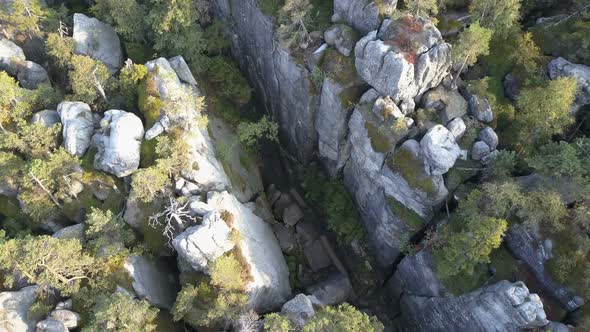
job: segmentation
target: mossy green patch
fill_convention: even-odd
[[[388,137],[380,131],[379,127],[378,127],[367,121],[365,123],[365,129],[367,130],[371,143],[373,150],[380,153],[386,153],[390,151],[393,147]]]
[[[342,91],[339,95],[341,106],[345,109],[349,109],[355,106],[360,99],[365,90],[363,87],[357,85],[349,87],[342,90]]]
[[[258,2],[260,9],[261,10],[263,14],[273,17],[277,15],[279,10],[281,9],[284,4],[284,0],[259,0]]]
[[[356,70],[353,57],[347,57],[338,52],[336,49],[330,48],[325,51],[325,52],[320,65],[324,73],[329,77],[335,81],[343,84],[347,84],[359,81],[359,77]]]
[[[62,211],[65,216],[71,220],[75,220],[82,216],[93,208],[98,208],[102,210],[109,210],[116,214],[120,212],[125,201],[124,186],[122,180],[98,171],[85,171],[82,180],[84,187],[83,191],[74,198],[64,203]],[[103,201],[97,197],[96,193],[104,194],[106,197]]]
[[[434,193],[435,187],[433,180],[425,174],[423,172],[423,166],[421,162],[413,156],[411,152],[405,149],[399,149],[391,159],[390,165],[392,169],[401,174],[411,187],[418,189],[428,194]]]
[[[21,212],[17,198],[0,195],[0,215],[1,215],[8,218],[16,218],[20,216]]]
[[[127,57],[133,61],[133,63],[140,64],[146,63],[148,61],[152,58],[155,52],[151,47],[138,43],[125,42],[124,45],[127,53]]]
[[[420,229],[424,226],[424,220],[414,211],[408,208],[396,199],[392,197],[389,197],[388,200],[389,205],[394,214],[406,223],[412,230],[416,231]]]
[[[452,167],[445,176],[445,181],[447,189],[452,192],[456,189],[463,183],[469,179],[477,175],[478,171],[482,166],[480,162],[471,159],[465,160],[457,159],[457,160],[453,168]]]
[[[461,138],[457,143],[462,150],[466,150],[470,152],[473,146],[473,145],[478,138],[478,132],[479,132],[478,128],[471,126],[470,126],[465,132],[463,136]]]
[[[332,24],[331,19],[333,12],[333,1],[319,0],[310,0],[312,7],[310,15],[310,21],[308,24],[308,30],[311,31],[317,30],[318,31],[323,31]]]
[[[140,151],[140,164],[141,168],[147,168],[154,165],[156,161],[157,157],[156,153],[156,149],[157,139],[152,139],[150,140],[146,140],[142,141]]]

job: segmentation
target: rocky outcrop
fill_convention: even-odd
[[[74,102],[64,101],[58,105],[57,111],[60,116],[63,129],[64,146],[67,152],[78,157],[82,157],[90,145],[92,136],[94,132],[94,123],[90,106],[82,102]]]
[[[550,62],[548,66],[549,75],[552,80],[562,77],[570,77],[575,78],[578,86],[578,92],[574,103],[572,106],[572,112],[574,113],[584,106],[590,104],[590,67],[580,64],[575,64],[570,62],[565,59],[560,57]]]
[[[25,61],[23,65],[19,68],[17,76],[19,82],[22,87],[26,89],[36,89],[40,84],[49,82],[48,72],[41,66],[31,61]]]
[[[30,319],[28,316],[29,309],[33,304],[37,298],[38,286],[30,286],[22,288],[18,291],[0,293],[0,313],[2,313],[2,319],[0,319],[0,330],[11,332],[31,332],[35,331],[35,321]]]
[[[490,103],[487,98],[481,97],[474,94],[470,96],[469,101],[469,112],[476,120],[487,123],[492,122],[494,118]]]
[[[324,41],[330,46],[334,47],[343,55],[348,57],[351,54],[358,39],[356,31],[352,28],[344,24],[337,24],[328,28],[324,33]]]
[[[463,116],[467,114],[468,105],[467,102],[457,90],[452,90],[450,91],[440,84],[436,89],[431,90],[426,93],[422,99],[425,108],[431,108],[436,110],[439,112],[443,125],[447,124],[452,120]]]
[[[196,86],[197,82],[194,77],[183,57],[179,55],[169,59],[168,60],[171,66],[180,80],[185,83]]]
[[[38,322],[36,325],[36,332],[68,332],[68,329],[63,322],[53,319],[49,318]]]
[[[58,112],[54,110],[43,110],[36,113],[32,116],[31,122],[36,123],[38,123],[46,127],[50,127],[61,122],[60,116]]]
[[[513,331],[546,326],[549,322],[544,312],[542,303],[537,294],[531,294],[526,286],[521,282],[511,283],[507,281],[502,281],[496,284],[482,288],[471,293],[456,297],[427,297],[412,295],[402,295],[401,307],[402,311],[401,320],[399,326],[402,331]]]
[[[387,286],[388,291],[392,294],[395,300],[399,300],[402,295],[407,295],[427,298],[432,297],[440,297],[445,295],[445,289],[438,277],[434,268],[434,262],[431,248],[427,248],[413,255],[406,255],[397,266],[396,271],[392,278],[388,281]]]
[[[52,236],[59,239],[77,239],[81,241],[84,239],[85,229],[85,224],[78,224],[66,227],[65,227],[54,233]]]
[[[49,317],[55,320],[59,321],[64,324],[67,329],[74,329],[80,326],[81,320],[81,316],[77,313],[67,309],[56,309],[50,313]]]
[[[334,14],[332,17],[332,22],[346,22],[362,33],[365,34],[378,28],[381,23],[382,16],[390,15],[396,10],[397,0],[382,0],[378,1],[370,0],[334,0]]]
[[[414,105],[414,98],[419,97],[428,90],[439,85],[442,80],[448,75],[451,65],[451,46],[443,41],[441,34],[432,23],[422,18],[407,15],[393,21],[386,20],[378,31],[372,31],[357,43],[355,49],[355,62],[357,70],[362,79],[368,83],[381,94],[390,96],[397,102],[403,102],[409,105]]]
[[[86,55],[96,60],[103,62],[112,74],[119,70],[123,64],[123,59],[121,47],[119,39],[114,29],[110,26],[98,20],[76,12],[73,17],[73,30],[74,52],[78,54]]]
[[[113,174],[118,177],[123,177],[131,174],[139,167],[140,159],[140,151],[141,141],[144,134],[144,130],[141,120],[134,114],[119,110],[109,110],[104,113],[104,116],[100,123],[100,128],[92,139],[93,145],[97,148],[97,152],[94,158],[94,167],[105,172]]]
[[[0,37],[0,69],[4,70],[11,75],[16,76],[20,67],[24,64],[26,60],[25,55],[22,49],[17,45],[11,41],[7,39]]]
[[[441,175],[447,173],[461,153],[459,146],[455,143],[455,136],[442,125],[436,125],[430,129],[420,142],[420,144],[428,161],[428,164],[430,168],[430,174],[437,175]]]
[[[285,303],[281,308],[280,314],[285,317],[289,319],[297,328],[301,329],[306,323],[309,320],[315,315],[315,311],[313,305],[313,303],[309,296],[302,294],[298,294],[292,299]]]
[[[165,309],[171,309],[175,301],[177,293],[180,289],[176,275],[167,267],[165,263],[142,256],[130,256],[125,260],[124,267],[132,280],[132,286],[134,291],[140,298],[145,299],[153,305]]]
[[[567,288],[553,280],[544,264],[553,257],[551,250],[553,245],[551,239],[545,239],[536,231],[528,229],[523,226],[512,226],[508,232],[505,241],[509,249],[516,258],[524,262],[529,268],[545,292],[553,298],[557,300],[561,307],[570,312],[578,308],[584,304],[584,300],[575,294],[572,290]]]

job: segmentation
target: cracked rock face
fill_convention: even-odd
[[[373,30],[378,28],[381,22],[381,15],[388,15],[394,12],[398,1],[396,0],[381,0],[378,5],[374,0],[334,0],[334,14],[332,18],[332,22],[346,22],[362,33],[365,34]]]
[[[143,125],[140,119],[134,114],[119,110],[110,110],[105,113],[103,118],[100,123],[102,128],[93,136],[93,143],[97,150],[94,160],[94,167],[105,172],[113,174],[118,177],[123,177],[131,174],[139,167],[140,159],[140,150],[141,142],[144,132]]]
[[[530,293],[527,287],[521,282],[511,283],[507,281],[502,281],[496,284],[479,289],[471,293],[455,297],[424,297],[412,295],[403,295],[401,303],[402,313],[400,325],[402,331],[513,331],[544,326],[549,323],[544,312],[543,305],[537,294]]]
[[[578,93],[575,101],[572,107],[572,112],[576,112],[583,106],[590,104],[590,67],[584,65],[572,63],[561,57],[550,62],[548,66],[549,75],[552,80],[562,77],[572,77],[576,79],[578,86]]]
[[[90,145],[94,130],[94,124],[91,110],[88,104],[81,102],[74,102],[64,101],[58,105],[57,111],[60,117],[63,129],[64,146],[67,152],[78,157],[82,157]]]
[[[372,31],[357,43],[355,49],[355,64],[360,77],[374,88],[381,94],[390,96],[397,102],[403,101],[413,104],[415,97],[419,97],[428,90],[439,85],[442,80],[448,75],[451,64],[451,46],[443,41],[441,34],[431,22],[419,17],[404,16],[393,21],[386,20],[382,25],[379,31]]]
[[[74,23],[73,28],[74,52],[78,54],[86,55],[105,64],[109,70],[112,75],[123,66],[123,57],[119,39],[114,29],[110,26],[100,21],[95,18],[91,18],[83,14],[75,13],[73,19]]]

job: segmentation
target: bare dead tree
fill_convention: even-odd
[[[99,67],[97,66],[96,65],[93,71],[92,70],[93,83],[95,87],[100,94],[103,99],[107,102],[108,102],[104,89],[98,79],[96,75],[96,71],[97,71]]]
[[[259,331],[261,323],[259,315],[255,311],[251,310],[250,311],[244,312],[240,315],[235,325],[236,331],[243,332],[255,332]]]
[[[177,230],[182,229],[196,222],[196,218],[191,215],[187,208],[189,201],[181,203],[175,198],[169,195],[169,203],[164,210],[149,217],[148,223],[153,228],[157,228],[163,226],[162,234],[168,239],[168,246],[172,248],[171,243]]]

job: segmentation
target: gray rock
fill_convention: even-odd
[[[320,239],[317,239],[308,245],[305,245],[303,249],[303,253],[311,269],[316,272],[331,265],[332,263],[330,256],[329,256],[325,247]]]
[[[445,289],[437,275],[431,247],[427,248],[415,254],[405,256],[397,267],[396,271],[392,278],[387,283],[387,291],[392,295],[394,300],[398,301],[403,294],[424,297],[440,297],[445,295]]]
[[[510,100],[515,101],[516,101],[517,98],[520,91],[520,85],[512,73],[508,73],[505,77],[503,81],[503,85],[505,94]]]
[[[309,297],[303,294],[298,294],[292,299],[284,304],[281,309],[281,315],[282,315],[290,319],[298,328],[302,328],[306,323],[309,320],[315,315],[315,311],[313,307],[313,304]]]
[[[332,17],[332,22],[346,22],[362,33],[365,34],[373,30],[378,28],[381,23],[381,14],[386,15],[390,15],[396,10],[397,0],[382,0],[378,6],[375,1],[369,0],[334,0],[334,14]]]
[[[2,314],[2,318],[0,321],[0,330],[9,332],[14,331],[33,332],[35,329],[35,321],[28,318],[28,311],[35,301],[38,293],[39,287],[35,285],[22,288],[18,291],[0,293],[0,311]]]
[[[570,62],[565,59],[560,57],[550,62],[548,66],[549,74],[550,78],[553,80],[563,77],[572,77],[576,79],[578,87],[578,91],[575,102],[572,106],[572,111],[575,112],[584,106],[590,104],[590,67],[580,64],[575,64]]]
[[[326,280],[307,288],[307,292],[315,297],[323,306],[327,306],[339,304],[348,300],[352,292],[352,287],[347,277],[339,273],[328,276]]]
[[[468,104],[461,94],[456,90],[447,90],[443,85],[439,85],[436,89],[428,91],[423,97],[422,100],[425,108],[433,108],[439,110],[443,124],[448,124],[452,119],[459,118],[467,114]]]
[[[53,234],[52,236],[59,239],[79,239],[81,242],[84,238],[85,230],[85,224],[77,224],[71,226],[65,227],[58,231]]]
[[[375,102],[372,108],[372,112],[382,121],[387,121],[391,116],[395,119],[403,118],[404,114],[395,103],[395,102],[391,97],[387,96],[388,97],[379,97]]]
[[[422,139],[420,144],[428,161],[430,168],[430,173],[434,175],[441,175],[446,173],[454,164],[460,153],[460,147],[456,144],[454,135],[442,125],[437,125],[432,127]]]
[[[499,142],[499,141],[498,137],[494,130],[490,127],[487,127],[480,131],[480,132],[478,136],[480,140],[481,140],[487,144],[490,148],[490,150],[495,150]]]
[[[490,154],[491,150],[489,146],[484,142],[482,141],[477,141],[473,146],[471,153],[471,158],[474,160],[480,160],[486,156]]]
[[[25,55],[22,49],[17,45],[11,41],[7,39],[0,37],[0,69],[4,70],[12,76],[16,76],[20,67],[23,66],[26,60]]]
[[[92,118],[92,113],[89,105],[82,102],[74,102],[64,101],[58,105],[57,111],[60,116],[63,129],[64,146],[67,152],[78,157],[82,157],[90,145],[92,136],[94,132],[94,126]]]
[[[304,214],[300,207],[295,203],[293,203],[286,208],[283,213],[283,222],[288,225],[290,226],[294,226],[303,218]]]
[[[134,291],[140,298],[145,299],[153,305],[165,309],[171,309],[175,301],[177,293],[180,289],[176,275],[173,272],[164,262],[152,259],[142,256],[130,256],[125,260],[124,267],[132,280],[132,286]]]
[[[105,112],[101,123],[101,127],[93,137],[93,145],[97,148],[97,152],[94,158],[94,167],[105,172],[113,174],[118,177],[123,177],[131,174],[139,167],[140,159],[140,151],[141,141],[144,134],[143,125],[140,119],[132,113],[119,110],[110,110]]]
[[[168,61],[180,80],[191,85],[197,86],[197,82],[194,77],[189,67],[182,56],[181,55],[168,59]]]
[[[490,104],[487,98],[481,97],[477,95],[472,95],[469,99],[469,109],[470,113],[473,117],[479,121],[488,123],[493,121],[494,117]]]
[[[452,120],[447,124],[446,128],[452,133],[455,138],[456,141],[460,140],[466,130],[466,125],[462,118],[459,117]]]
[[[55,309],[58,310],[63,310],[61,309],[68,310],[72,310],[73,306],[73,302],[72,299],[68,299],[66,300],[57,304]]]
[[[30,61],[25,61],[25,63],[19,68],[17,77],[20,84],[23,88],[28,89],[36,89],[40,84],[49,82],[49,78],[46,70],[40,65]]]
[[[61,122],[60,116],[58,112],[54,110],[41,110],[43,111],[36,112],[32,117],[31,121],[34,123],[38,123],[46,127],[50,127]]]
[[[403,294],[401,302],[402,318],[400,325],[402,331],[513,331],[545,326],[549,323],[544,312],[542,303],[536,294],[531,294],[523,282],[511,283],[507,281],[502,281],[496,284],[479,289],[471,293],[455,297],[427,297]]]
[[[222,218],[220,212],[213,211],[205,216],[201,225],[190,227],[174,239],[172,244],[178,253],[178,255],[184,259],[197,271],[207,272],[209,264],[233,248],[235,244],[230,239],[231,229]]]
[[[324,39],[327,44],[336,48],[342,55],[349,57],[354,48],[354,46],[358,39],[357,34],[352,27],[342,24],[337,24],[328,28],[324,33]]]
[[[296,246],[295,235],[293,231],[282,224],[273,224],[272,227],[274,232],[276,236],[282,251],[288,254],[293,252]]]
[[[53,319],[46,319],[41,321],[36,324],[36,332],[68,332],[68,329],[63,322]]]
[[[112,74],[119,70],[123,64],[122,52],[119,39],[114,29],[110,26],[94,18],[90,18],[83,14],[75,13],[73,17],[73,30],[74,52],[77,54],[87,55],[94,59],[104,63]]]
[[[50,317],[56,320],[61,322],[69,329],[75,329],[80,325],[81,321],[81,317],[79,314],[67,309],[58,309],[51,312]]]

